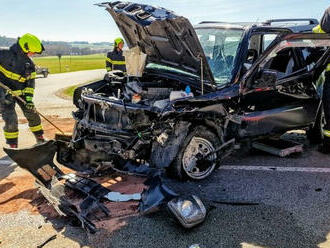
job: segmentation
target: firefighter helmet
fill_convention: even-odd
[[[30,53],[28,52],[41,54],[44,50],[43,44],[42,43],[36,36],[29,33],[28,33],[26,34],[25,34],[21,37],[18,38],[18,43],[25,54],[26,53]]]
[[[121,38],[119,37],[114,40],[115,46],[115,47],[119,47],[117,46],[121,43],[124,43],[124,40]]]

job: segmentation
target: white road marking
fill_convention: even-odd
[[[329,163],[329,168],[324,168],[304,167],[282,167],[262,166],[242,166],[228,165],[220,166],[219,170],[220,169],[225,170],[237,170],[256,171],[268,171],[287,172],[300,172],[319,173],[330,173],[330,165]]]

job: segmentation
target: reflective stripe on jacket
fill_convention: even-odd
[[[325,33],[325,31],[323,31],[320,25],[317,25],[317,26],[313,28],[313,32],[316,33]]]
[[[107,71],[116,70],[120,70],[124,72],[126,72],[126,67],[125,58],[122,51],[115,50],[115,51],[110,52],[107,54],[106,63],[106,67]]]

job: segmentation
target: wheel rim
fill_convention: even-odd
[[[202,158],[215,150],[215,149],[211,142],[206,139],[199,137],[193,137],[187,146],[184,152],[182,159],[182,165],[184,170],[188,176],[194,179],[202,179],[208,176],[214,169],[216,165],[214,161],[217,157],[216,153],[211,155],[206,159],[211,162],[209,163],[206,162],[204,165],[197,164],[198,158]]]

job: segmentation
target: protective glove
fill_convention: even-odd
[[[27,95],[26,97],[25,95],[25,100],[26,102],[25,107],[30,110],[33,110],[35,108],[34,104],[32,100],[32,96]]]
[[[29,110],[34,110],[35,107],[33,102],[28,102],[30,103],[26,103],[25,107]]]

